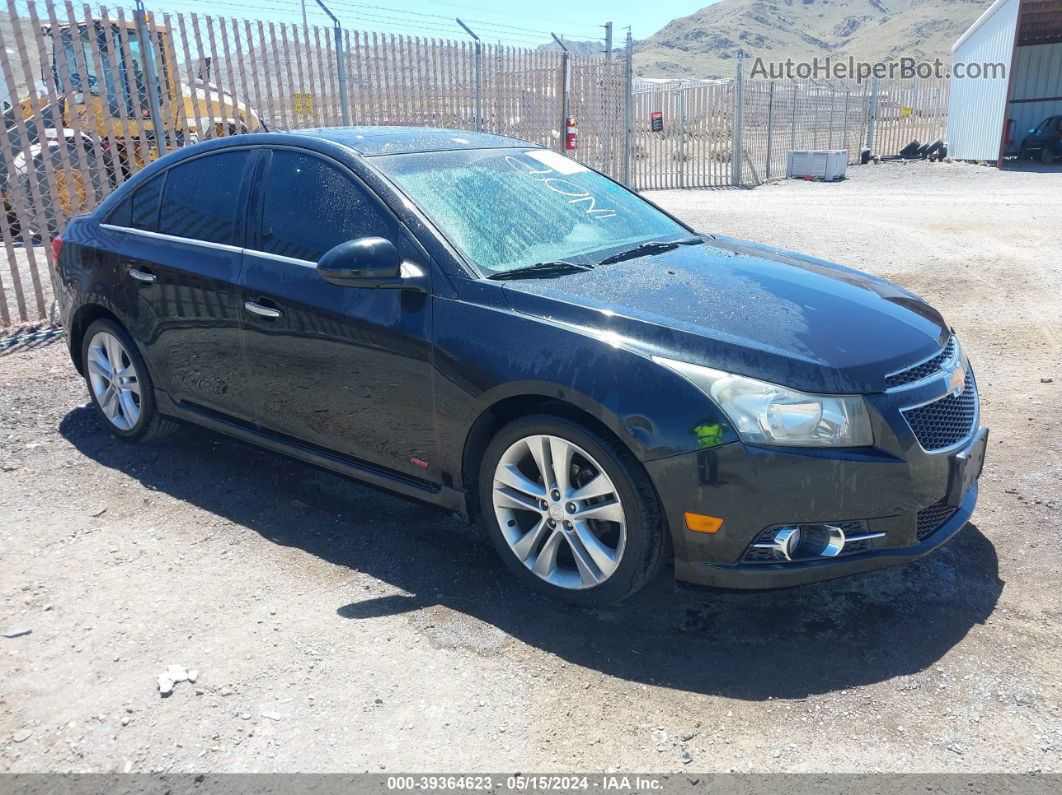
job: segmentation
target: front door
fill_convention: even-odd
[[[257,422],[263,429],[365,462],[433,481],[430,464],[434,441],[430,294],[394,290],[341,287],[325,282],[316,272],[316,260],[340,242],[367,236],[381,236],[394,242],[405,259],[428,269],[423,253],[388,210],[346,168],[328,158],[294,149],[277,148],[265,154],[255,206],[250,211],[249,234],[240,287],[246,357],[258,405]]]

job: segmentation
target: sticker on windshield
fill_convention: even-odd
[[[534,159],[542,163],[561,175],[568,175],[590,171],[588,168],[577,162],[550,150],[542,149],[537,149],[524,152],[525,155]]]

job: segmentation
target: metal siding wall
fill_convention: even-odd
[[[1004,120],[1009,79],[1011,72],[1014,38],[1020,0],[1008,0],[999,5],[953,52],[952,64],[1003,63],[1006,69],[1006,78],[952,79],[948,126],[949,156],[963,160],[994,160],[998,157],[1000,139]]]
[[[1062,97],[1062,43],[1017,47],[1014,68],[1014,84],[1011,100]],[[1033,102],[1008,105],[1007,117],[1015,119],[1013,139],[1008,152],[1016,152],[1028,130],[1034,127],[1045,118],[1054,115],[1062,115],[1062,99],[1049,102]]]

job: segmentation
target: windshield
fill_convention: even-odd
[[[650,240],[667,240],[690,235],[682,226],[617,184],[570,159],[545,149],[487,149],[395,155],[373,158],[373,162],[431,217],[441,230],[462,253],[488,275],[545,262],[595,262],[605,250],[626,247]]]

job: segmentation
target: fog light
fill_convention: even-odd
[[[806,526],[804,534],[805,546],[801,553],[814,557],[834,557],[840,554],[846,544],[846,536],[841,527],[834,525],[822,524]]]
[[[884,532],[867,532],[866,522],[857,520],[842,522],[776,526],[765,529],[746,551],[743,560],[750,563],[787,563],[834,557],[870,551],[874,540],[885,536]]]
[[[786,560],[791,560],[796,556],[801,540],[801,529],[797,526],[780,528],[774,535],[772,542],[774,551]]]

